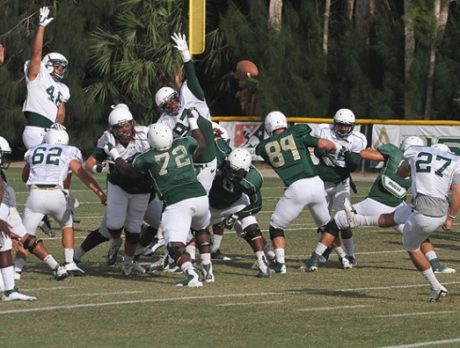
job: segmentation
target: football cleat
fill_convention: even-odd
[[[351,269],[353,267],[351,263],[348,259],[347,257],[343,257],[345,258],[340,258],[339,260],[343,268],[343,269],[348,270],[346,269]]]
[[[14,276],[14,280],[20,280],[21,278],[21,272],[17,271],[15,271]]]
[[[80,268],[79,268],[75,262],[70,262],[72,263],[66,263],[64,266],[64,267],[67,272],[68,273],[74,276],[83,276],[85,275],[85,271],[84,271]]]
[[[210,264],[203,264],[202,267],[204,281],[207,283],[210,283],[215,282],[215,276],[214,278],[212,263],[208,263]]]
[[[48,220],[45,215],[45,218],[40,222],[39,227],[48,237],[52,238],[56,236],[54,232],[51,228],[50,224]]]
[[[309,259],[305,261],[304,262],[299,269],[300,271],[307,272],[313,272],[318,270],[319,259],[319,255],[314,252],[313,253]]]
[[[429,302],[438,302],[442,299],[441,298],[446,296],[448,291],[447,290],[442,284],[440,289],[432,289],[432,290],[428,298]]]
[[[107,253],[107,265],[113,265],[116,263],[117,259],[118,252],[123,242],[121,237],[119,238],[113,238],[110,240],[110,244]]]
[[[282,274],[286,274],[287,272],[286,264],[285,263],[281,263],[277,261],[276,261],[270,264],[270,270],[276,273]]]
[[[211,258],[212,260],[225,261],[230,261],[231,259],[232,258],[228,257],[219,250],[221,249],[219,249],[214,252],[211,253]]]
[[[263,272],[263,271],[259,269],[259,271],[256,276],[256,277],[261,278],[269,278],[271,277],[271,273],[269,268],[268,267],[266,272]]]
[[[21,293],[16,289],[12,289],[14,290],[6,291],[4,292],[1,298],[2,301],[33,301],[37,300],[37,297],[33,296],[26,295],[22,293]]]
[[[164,238],[159,239],[155,237],[153,242],[147,247],[143,254],[145,256],[153,256],[157,250],[161,247],[165,245],[165,241]]]
[[[352,267],[356,267],[357,265],[357,261],[355,257],[356,256],[348,255],[347,254],[346,259],[349,261],[352,266]]]
[[[64,266],[60,266],[53,270],[53,274],[54,278],[55,279],[59,281],[64,279],[68,277],[69,277],[70,274],[67,271]]]
[[[177,287],[183,287],[198,288],[203,286],[203,284],[200,280],[198,275],[195,269],[190,269],[184,272],[186,277],[186,278],[176,284]]]
[[[438,258],[436,258],[431,260],[430,259],[430,263],[435,274],[436,273],[441,273],[446,274],[455,273],[456,271],[455,269],[445,266],[441,264]]]

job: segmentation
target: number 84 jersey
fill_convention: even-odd
[[[30,168],[29,176],[26,185],[59,185],[63,188],[63,182],[68,175],[70,163],[72,160],[83,161],[81,151],[77,148],[73,146],[60,144],[41,144],[31,148],[26,152],[24,157]]]

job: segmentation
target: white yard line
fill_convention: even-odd
[[[262,304],[277,304],[284,303],[287,301],[279,300],[277,301],[272,301],[254,302],[247,302],[229,303],[218,304],[215,306],[220,307],[239,306],[255,305]]]
[[[64,297],[82,297],[99,296],[118,295],[133,294],[142,293],[145,291],[118,291],[116,292],[111,292],[91,293],[81,293],[77,294],[67,295]]]
[[[407,348],[424,347],[438,345],[451,344],[460,342],[460,338],[454,338],[450,339],[435,341],[429,341],[403,345],[391,346],[379,347],[382,348]]]
[[[445,314],[455,313],[458,311],[441,311],[421,312],[416,312],[402,313],[396,314],[380,315],[376,315],[368,318],[394,318],[401,317],[420,316],[434,315]]]
[[[384,287],[373,287],[349,289],[311,289],[307,291],[291,291],[269,292],[252,293],[242,294],[229,294],[213,295],[197,296],[179,297],[133,300],[80,304],[56,306],[40,307],[6,310],[0,310],[0,315],[18,313],[38,312],[68,309],[87,308],[109,306],[132,304],[153,303],[159,303],[196,300],[212,299],[231,298],[259,297],[277,295],[297,295],[307,293],[316,293],[320,290],[324,292],[346,292],[376,290],[387,290],[405,288],[424,287],[428,284],[416,284],[414,285],[399,285]],[[460,281],[456,282],[444,283],[447,284],[460,284]],[[323,307],[326,308],[333,308],[331,307]]]
[[[349,309],[364,308],[373,307],[370,305],[345,305],[343,306],[337,306],[323,307],[303,308],[297,309],[297,311],[305,311],[309,312],[316,311],[327,311],[343,309]]]

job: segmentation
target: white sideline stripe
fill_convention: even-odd
[[[307,312],[314,311],[326,311],[342,309],[347,309],[362,308],[373,307],[370,305],[345,305],[343,306],[339,306],[323,307],[305,308],[297,309],[297,311],[303,311]]]
[[[239,306],[253,305],[260,304],[275,304],[284,303],[287,301],[279,300],[277,301],[272,301],[254,302],[248,302],[230,303],[218,304],[215,306],[220,307]]]
[[[423,312],[419,312],[403,313],[397,314],[381,315],[377,315],[370,318],[390,318],[404,317],[415,316],[424,315],[422,316],[431,315],[435,315],[444,314],[455,313],[457,312],[453,310],[451,311],[443,311]]]
[[[157,303],[194,300],[212,299],[223,298],[239,298],[246,297],[279,295],[280,293],[286,295],[298,295],[304,293],[312,292],[313,293],[319,290],[331,292],[335,292],[373,290],[389,290],[397,288],[427,287],[427,284],[419,284],[417,285],[406,285],[398,286],[376,287],[349,289],[313,289],[304,292],[294,291],[269,292],[238,294],[207,295],[203,296],[175,297],[170,298],[154,299],[133,300],[110,302],[96,303],[80,304],[56,306],[42,307],[0,311],[0,315],[6,314],[21,313],[36,312],[58,310],[67,309],[84,308],[99,307],[117,305],[149,303]],[[446,285],[451,284],[460,284],[460,281],[456,282],[445,283]]]
[[[33,288],[25,289],[21,288],[21,291],[48,291],[68,289],[72,289],[76,287],[71,286],[73,287],[60,287],[42,288]]]
[[[382,348],[406,348],[423,347],[436,345],[445,344],[457,343],[460,342],[460,338],[452,338],[454,339],[450,339],[435,341],[430,341],[422,342],[411,344],[403,345],[391,346],[379,347]]]
[[[145,291],[120,291],[116,292],[112,292],[94,293],[74,294],[70,295],[66,295],[65,297],[76,297],[95,296],[103,296],[112,295],[131,294],[142,293]]]

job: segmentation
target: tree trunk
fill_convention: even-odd
[[[282,11],[283,1],[281,0],[270,0],[269,9],[269,23],[272,28],[276,31],[278,32],[281,30],[282,22]]]
[[[404,118],[409,118],[412,113],[411,101],[410,94],[408,88],[409,82],[411,77],[410,72],[411,67],[414,59],[415,47],[415,36],[414,29],[413,16],[411,10],[412,7],[411,0],[404,0],[404,32],[405,40],[404,75],[405,79],[404,102]]]
[[[330,12],[331,0],[325,0],[324,18],[323,29],[323,52],[326,57],[328,53],[328,42],[329,24]]]
[[[347,20],[351,23],[353,18],[354,6],[354,0],[347,0],[346,3],[346,16]]]
[[[432,41],[430,47],[429,66],[427,80],[427,84],[425,104],[424,113],[424,119],[426,120],[430,119],[432,108],[433,91],[434,79],[436,60],[436,53],[437,45],[441,42],[445,27],[447,23],[448,18],[449,4],[450,0],[434,0],[434,13],[436,21],[436,26]]]

